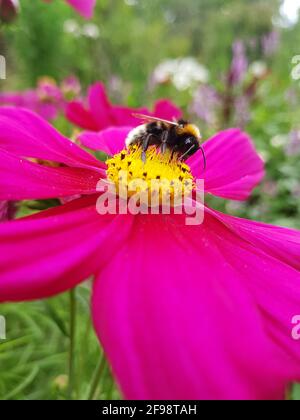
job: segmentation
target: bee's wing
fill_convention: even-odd
[[[131,115],[133,115],[136,118],[141,119],[145,121],[152,122],[162,122],[169,125],[178,126],[178,123],[175,121],[170,121],[155,117],[141,114],[135,113]]]

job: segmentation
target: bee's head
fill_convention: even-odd
[[[185,160],[191,156],[198,151],[200,146],[199,143],[198,139],[194,136],[190,135],[180,135],[181,139],[179,147],[181,158]]]
[[[187,121],[183,120],[178,120],[178,126],[176,127],[176,131],[179,136],[189,137],[193,137],[194,138],[200,143],[201,138],[201,134],[199,129],[196,125],[192,124]]]

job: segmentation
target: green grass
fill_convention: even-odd
[[[7,340],[0,342],[0,364],[1,368],[0,385],[0,400],[41,400],[87,399],[91,394],[97,399],[116,399],[120,397],[93,329],[91,322],[89,301],[90,297],[90,288],[88,283],[76,289],[77,317],[75,343],[75,358],[73,389],[71,397],[68,388],[70,336],[69,293],[48,300],[26,303],[0,305],[0,313],[6,317],[7,327]],[[95,375],[100,363],[100,375]],[[95,390],[91,393],[92,384]]]

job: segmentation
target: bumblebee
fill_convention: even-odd
[[[171,151],[172,155],[177,157],[179,161],[184,161],[190,157],[200,149],[203,155],[204,161],[204,167],[206,167],[206,160],[204,151],[201,145],[201,136],[199,128],[195,125],[188,122],[182,119],[173,122],[162,119],[139,114],[133,114],[133,116],[146,122],[132,130],[127,136],[126,143],[127,148],[133,145],[140,145],[142,149],[142,159],[144,163],[146,160],[146,152],[150,146],[155,146],[160,149],[160,153],[164,154],[167,149]]]

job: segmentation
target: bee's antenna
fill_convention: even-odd
[[[207,167],[207,161],[204,149],[200,144],[199,147],[202,153],[204,162],[203,172],[205,172]]]

